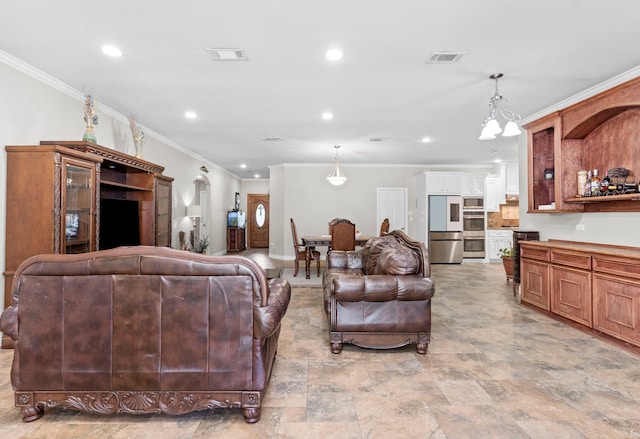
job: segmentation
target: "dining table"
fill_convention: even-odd
[[[310,279],[310,269],[312,257],[312,253],[315,247],[320,246],[325,246],[330,247],[331,243],[331,235],[327,234],[323,235],[314,235],[302,236],[301,239],[306,251],[305,266],[305,273],[306,279]],[[374,236],[368,236],[356,234],[355,239],[355,245],[361,247],[370,239],[374,238]]]

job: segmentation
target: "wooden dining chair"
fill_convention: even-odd
[[[386,218],[382,221],[380,228],[380,236],[389,233],[389,229],[390,225],[389,220],[390,219]]]
[[[333,224],[331,228],[331,250],[351,251],[355,250],[355,232],[356,230],[355,225],[348,220],[342,219]]]
[[[298,241],[298,238],[295,224],[293,219],[290,217],[292,235],[295,257],[295,264],[294,277],[296,277],[299,271],[299,264],[302,260],[305,264],[305,273],[308,269],[307,264],[307,249],[302,243]],[[314,249],[314,247],[310,247],[310,252],[311,260],[317,260],[317,276],[320,277],[320,252]]]

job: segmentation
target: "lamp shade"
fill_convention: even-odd
[[[496,138],[494,134],[488,129],[487,130],[487,126],[485,125],[482,130],[479,140],[491,140]]]
[[[508,121],[502,134],[502,136],[516,136],[522,133],[521,132],[521,131],[516,123],[512,120]]]
[[[327,177],[327,181],[331,184],[335,186],[339,186],[345,183],[347,179],[346,175],[344,173],[340,167],[339,160],[336,160],[336,166]]]
[[[489,119],[485,127],[486,130],[488,130],[487,132],[492,134],[494,135],[498,134],[502,132],[502,130],[497,120],[492,118],[493,119]]]
[[[189,205],[191,206],[187,206],[187,216],[192,218],[201,217],[202,211],[202,209],[200,205]]]

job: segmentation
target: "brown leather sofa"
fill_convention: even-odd
[[[431,299],[435,291],[434,283],[430,278],[430,265],[427,251],[423,243],[413,240],[401,231],[396,230],[388,234],[369,240],[360,251],[331,251],[327,257],[327,267],[323,276],[324,308],[329,322],[331,351],[336,354],[342,352],[343,342],[367,348],[393,348],[415,343],[418,354],[426,354],[430,340],[431,324]]]
[[[100,414],[143,414],[156,413],[181,414],[198,410],[221,408],[242,408],[246,422],[259,421],[263,396],[272,372],[282,320],[290,300],[290,285],[283,279],[266,280],[264,271],[252,260],[239,256],[205,256],[178,250],[140,246],[73,255],[40,255],[28,259],[17,269],[12,291],[12,305],[3,312],[0,324],[3,333],[14,340],[14,356],[11,373],[16,406],[21,407],[24,422],[41,418],[45,407],[58,407]]]

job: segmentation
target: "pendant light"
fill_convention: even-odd
[[[334,146],[336,151],[335,160],[335,166],[327,177],[327,181],[331,184],[335,186],[339,186],[345,183],[347,179],[346,175],[344,173],[340,167],[339,159],[338,155],[338,151],[340,147],[339,145]]]
[[[517,124],[521,120],[521,116],[503,105],[503,98],[498,91],[498,79],[504,76],[502,73],[491,74],[489,78],[495,80],[495,94],[490,98],[489,107],[489,112],[482,124],[482,131],[479,140],[488,140],[495,139],[497,134],[501,134],[506,137],[519,135],[521,132]],[[496,118],[498,114],[507,121],[504,131],[502,129]]]

